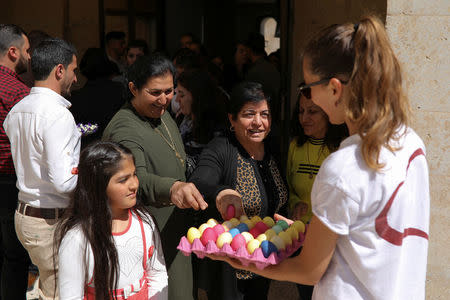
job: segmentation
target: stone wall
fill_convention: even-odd
[[[449,83],[450,73],[450,45],[449,41],[450,7],[448,0],[389,0],[388,4],[386,24],[389,35],[395,51],[402,64],[405,77],[405,84],[413,110],[414,117],[412,126],[424,141],[426,145],[430,176],[431,209],[427,283],[427,299],[450,299],[450,241],[449,237],[450,221],[450,192],[449,188],[450,180],[450,164],[448,152],[450,147],[450,87]]]

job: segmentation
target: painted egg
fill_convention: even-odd
[[[238,234],[241,232],[236,228],[233,228],[229,230],[229,232],[232,236],[233,238]]]
[[[232,218],[228,221],[232,223],[235,228],[240,223],[238,219],[234,218]]]
[[[231,222],[228,221],[224,221],[226,222],[222,223],[222,225],[226,231],[230,231],[229,230],[235,227],[234,226]]]
[[[251,220],[247,220],[242,223],[245,223],[248,227],[250,229],[252,229],[254,226],[253,222]]]
[[[203,232],[204,232],[206,228],[208,228],[213,227],[209,224],[205,223],[203,223],[199,228],[200,233],[203,234]]]
[[[193,227],[190,227],[187,233],[187,237],[188,241],[192,244],[195,239],[201,237],[201,233],[200,232],[197,228]]]
[[[222,225],[218,224],[214,226],[213,229],[216,232],[217,236],[218,236],[224,232],[226,231],[224,227]]]
[[[247,216],[246,215],[243,215],[239,218],[240,222],[244,223],[242,222],[249,220]]]
[[[269,240],[277,247],[277,249],[280,251],[285,249],[285,244],[283,240],[280,236],[276,235]]]
[[[266,235],[268,240],[269,240],[274,236],[278,234],[272,229],[269,229],[265,232],[265,236]]]
[[[218,248],[222,248],[225,243],[231,244],[233,238],[231,234],[228,232],[223,232],[217,239],[216,244]]]
[[[247,243],[254,239],[252,235],[248,232],[242,232],[241,235],[245,238],[246,242]]]
[[[257,228],[253,228],[249,230],[249,233],[253,235],[254,239],[255,238],[263,232],[260,232]]]
[[[208,242],[208,241],[212,240],[212,241],[216,242],[217,236],[216,232],[211,228],[209,227],[205,229],[200,239],[200,240],[205,247]]]
[[[261,242],[265,240],[269,240],[266,234],[263,233],[263,234],[258,235],[258,237],[256,239]]]
[[[275,225],[272,227],[272,231],[273,229],[277,234],[281,232],[282,230],[283,232],[283,228],[279,225]]]
[[[248,226],[244,223],[240,223],[237,227],[236,225],[236,229],[238,229],[240,233],[244,232],[249,230]]]
[[[274,226],[275,224],[274,220],[269,216],[266,216],[262,221],[270,228]]]
[[[270,228],[264,223],[264,222],[260,221],[256,223],[254,228],[257,228],[260,232],[264,232]]]
[[[218,224],[220,224],[214,219],[212,218],[208,220],[207,223],[208,224],[212,227],[213,227]]]
[[[245,239],[241,234],[237,234],[233,239],[231,243],[231,248],[235,251],[239,249],[241,247],[245,247],[246,245],[246,241]]]
[[[249,254],[253,254],[256,249],[260,247],[261,242],[259,240],[255,239],[251,240],[247,245],[247,250]]]
[[[228,220],[234,217],[235,215],[235,209],[234,205],[229,205],[227,208],[226,212],[226,216]]]
[[[260,217],[256,215],[257,216],[254,216],[250,219],[254,225],[255,224],[257,223],[262,220],[261,219]]]
[[[281,226],[283,230],[286,230],[289,226],[287,222],[283,220],[278,220],[276,224]]]
[[[290,236],[292,240],[298,240],[299,235],[297,231],[294,226],[293,228],[292,226],[286,230],[286,234],[287,232]]]
[[[274,252],[277,252],[277,247],[271,242],[266,240],[266,241],[261,242],[261,244],[260,246],[262,251],[265,258],[269,257],[270,254]]]
[[[296,220],[291,226],[295,227],[298,233],[304,233],[305,231],[305,225],[302,221],[298,220]]]
[[[287,231],[283,231],[279,233],[278,236],[283,239],[284,242],[286,246],[288,246],[292,245],[292,239],[290,235]]]

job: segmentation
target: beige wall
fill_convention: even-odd
[[[450,5],[448,0],[389,0],[388,5],[386,26],[396,53],[402,63],[404,72],[406,76],[405,85],[413,108],[414,118],[412,126],[423,139],[427,148],[427,157],[430,173],[431,213],[427,281],[427,299],[450,299],[450,241],[449,237],[450,221],[449,189],[450,179],[450,162],[448,153],[450,146],[450,87],[449,83],[450,73],[450,36],[449,32],[450,18]]]

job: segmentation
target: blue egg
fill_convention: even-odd
[[[232,236],[233,238],[238,234],[240,233],[239,229],[235,228],[231,228],[233,229],[229,230],[229,232]]]
[[[281,226],[283,230],[286,230],[289,226],[286,221],[282,220],[278,220],[276,224]]]
[[[283,229],[280,225],[276,224],[278,225],[274,225],[272,228],[278,235],[282,230],[283,232]]]
[[[271,253],[276,252],[277,252],[277,248],[272,242],[265,240],[261,243],[260,247],[262,251],[265,258],[269,257]]]
[[[244,223],[240,223],[239,225],[235,227],[235,228],[239,230],[240,233],[247,231],[249,231],[249,229],[248,225]]]

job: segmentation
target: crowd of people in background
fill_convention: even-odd
[[[424,153],[422,142],[408,126],[407,103],[401,91],[400,71],[379,20],[369,17],[356,24],[334,25],[308,44],[303,62],[304,82],[300,86],[289,132],[281,132],[280,62],[279,51],[267,56],[263,35],[250,32],[247,40],[236,43],[232,61],[228,62],[221,56],[209,56],[204,45],[191,34],[181,35],[178,50],[171,56],[151,51],[144,39],[127,41],[125,32],[112,31],[105,35],[105,48],[88,48],[81,58],[72,44],[39,31],[27,33],[15,25],[0,25],[0,184],[4,199],[0,202],[1,228],[1,299],[25,299],[28,272],[33,264],[39,271],[38,290],[40,299],[107,299],[111,296],[129,299],[198,299],[199,288],[211,299],[267,299],[271,278],[296,282],[301,299],[347,298],[386,298],[413,293],[423,299],[427,243],[413,241],[403,248],[422,257],[413,270],[419,273],[415,281],[405,274],[401,250],[389,250],[392,237],[376,230],[364,220],[375,218],[393,191],[382,173],[395,183],[404,180],[397,168],[408,168],[415,157]],[[304,247],[287,263],[260,271],[220,257],[205,258],[187,257],[177,251],[178,242],[189,227],[198,225],[211,218],[223,221],[228,205],[234,205],[237,215],[266,217],[278,214],[310,225]],[[392,252],[400,262],[394,267],[403,277],[389,282],[368,279],[371,270],[385,268],[382,256]],[[413,166],[413,179],[427,184],[426,162],[419,158]],[[366,255],[358,247],[380,248],[371,266],[358,260]],[[425,200],[421,207],[425,214],[429,211],[429,196],[425,188],[418,193]],[[286,159],[281,153],[282,135],[290,137]],[[393,292],[376,291],[377,281],[392,287]],[[78,73],[87,79],[85,84],[74,91]],[[367,79],[380,84],[381,91],[367,87]],[[412,235],[427,238],[428,225]],[[368,233],[373,240],[371,245],[362,236]],[[408,150],[422,150],[414,157]],[[399,197],[411,197],[408,190]],[[350,178],[357,173],[357,184]],[[405,292],[405,286],[415,288]]]

